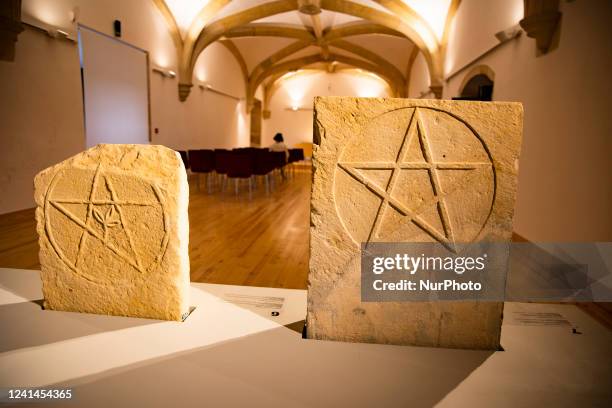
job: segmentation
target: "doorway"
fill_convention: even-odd
[[[488,101],[492,101],[493,89],[494,84],[493,81],[483,74],[478,74],[469,80],[463,89],[460,96],[452,99],[459,100]]]
[[[460,91],[460,95],[451,99],[455,100],[489,101],[493,101],[493,97],[495,74],[493,70],[488,65],[478,65],[471,68],[465,76],[459,89]]]

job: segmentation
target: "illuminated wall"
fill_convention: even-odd
[[[291,146],[301,142],[312,142],[313,116],[313,100],[315,96],[346,96],[379,97],[388,96],[388,88],[385,82],[376,76],[354,70],[331,74],[321,71],[308,71],[304,74],[300,71],[284,80],[272,98],[270,106],[272,115],[270,119],[264,121],[262,143],[267,145],[272,143],[272,138],[277,131],[284,134],[286,143]]]
[[[424,95],[430,98],[433,96],[429,94],[430,88],[430,77],[426,61],[422,53],[419,53],[413,63],[409,82],[408,93],[408,98],[419,98]]]
[[[560,2],[562,15],[558,47],[544,55],[536,56],[535,41],[525,35],[500,46],[472,65],[487,64],[495,73],[493,99],[499,101],[521,101],[524,106],[524,135],[521,159],[518,197],[514,228],[516,232],[531,240],[560,241],[612,240],[612,176],[610,157],[612,153],[610,111],[612,100],[609,83],[612,28],[608,19],[612,12],[612,3],[605,0]],[[449,48],[449,72],[453,72],[497,43],[494,32],[508,28],[520,20],[522,0],[471,0],[462,2],[457,14]],[[460,95],[460,87],[470,70],[469,66],[445,84],[444,98]]]
[[[20,34],[16,49],[16,59],[13,63],[0,62],[0,192],[0,213],[4,213],[33,207],[33,178],[38,171],[81,151],[85,145],[85,141],[79,59],[76,46],[68,42],[52,40],[40,33],[27,29]]]
[[[77,45],[71,42],[53,39],[42,32],[27,28],[16,43],[16,62],[0,62],[0,84],[2,88],[0,158],[0,190],[5,192],[0,201],[0,214],[33,207],[33,177],[37,172],[70,156],[85,148],[81,86]],[[185,103],[178,100],[178,78],[165,78],[158,74],[150,73],[151,127],[159,132],[152,134],[152,142],[178,149],[241,146],[248,145],[249,119],[240,101],[199,89],[196,85]],[[77,27],[71,21],[71,13],[77,8],[78,22],[108,35],[113,35],[113,20],[118,19],[122,21],[123,40],[149,51],[151,65],[176,71],[178,66],[175,48],[164,19],[151,0],[111,0],[99,1],[77,0],[22,0],[22,20],[43,28],[60,28],[75,37]],[[231,53],[218,44],[213,44],[200,57],[197,63],[196,73],[215,88],[240,98],[245,96],[244,83],[240,69]]]

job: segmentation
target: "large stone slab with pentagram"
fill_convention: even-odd
[[[361,245],[373,242],[439,243],[443,251],[456,254],[473,243],[511,241],[512,221],[517,184],[518,160],[522,135],[522,106],[517,103],[491,103],[456,101],[324,97],[315,99],[315,129],[314,173],[311,204],[311,246],[308,297],[307,334],[309,338],[422,346],[494,349],[499,347],[503,303],[466,301],[412,302],[361,302],[360,265]]]
[[[41,273],[43,284],[44,305],[46,309],[173,320],[182,320],[189,310],[188,207],[188,185],[183,163],[177,153],[163,146],[137,145],[98,145],[41,172],[35,177],[35,189],[37,228],[39,236]]]

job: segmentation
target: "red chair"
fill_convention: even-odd
[[[258,149],[252,153],[253,161],[253,167],[252,171],[254,176],[263,176],[265,180],[266,192],[269,192],[270,177],[270,173],[274,170],[274,159],[272,153],[267,149]]]
[[[226,178],[229,158],[229,154],[231,154],[231,150],[221,149],[215,149],[214,152],[215,171],[218,176],[222,179],[222,192],[225,188]]]
[[[250,152],[242,150],[240,150],[230,152],[227,156],[227,179],[234,179],[235,193],[238,194],[239,179],[248,180],[249,190],[250,194],[252,191],[252,180],[251,176],[253,175],[253,159]]]
[[[276,169],[280,169],[286,165],[286,153],[284,152],[270,152],[272,156],[271,156],[274,168]]]
[[[215,155],[213,150],[189,150],[189,155],[191,170],[194,173],[202,173],[206,174],[206,181],[208,188],[209,194],[211,191],[211,174],[215,169]],[[200,187],[200,179],[198,176],[198,190]]]
[[[272,162],[274,170],[278,170],[283,180],[284,179],[287,178],[286,177],[284,168],[287,163],[287,157],[285,151],[277,152],[272,151],[271,154]]]
[[[292,148],[294,149],[289,149],[288,166],[289,164],[290,174],[293,175],[296,167],[294,163],[304,160],[305,156],[304,155],[304,150],[300,148]]]
[[[227,174],[227,157],[231,152],[230,150],[222,149],[215,149],[214,152],[215,172],[218,174]]]
[[[300,148],[292,148],[294,149],[289,149],[289,157],[288,162],[291,163],[304,160],[305,156],[304,155],[304,150]]]
[[[179,153],[184,164],[184,166],[186,170],[189,169],[190,166],[189,159],[187,151],[178,150],[177,152]]]

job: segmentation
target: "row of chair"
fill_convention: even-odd
[[[303,149],[290,149],[288,159],[285,152],[273,152],[263,148],[237,148],[232,150],[220,149],[209,150],[205,149],[184,151],[179,151],[186,168],[190,168],[192,173],[205,174],[209,192],[213,186],[211,176],[214,172],[223,179],[222,190],[225,190],[226,179],[234,179],[236,194],[238,190],[238,183],[240,179],[248,180],[249,186],[251,192],[253,179],[258,176],[264,177],[267,191],[269,190],[270,174],[277,169],[284,177],[284,166],[304,159]]]

